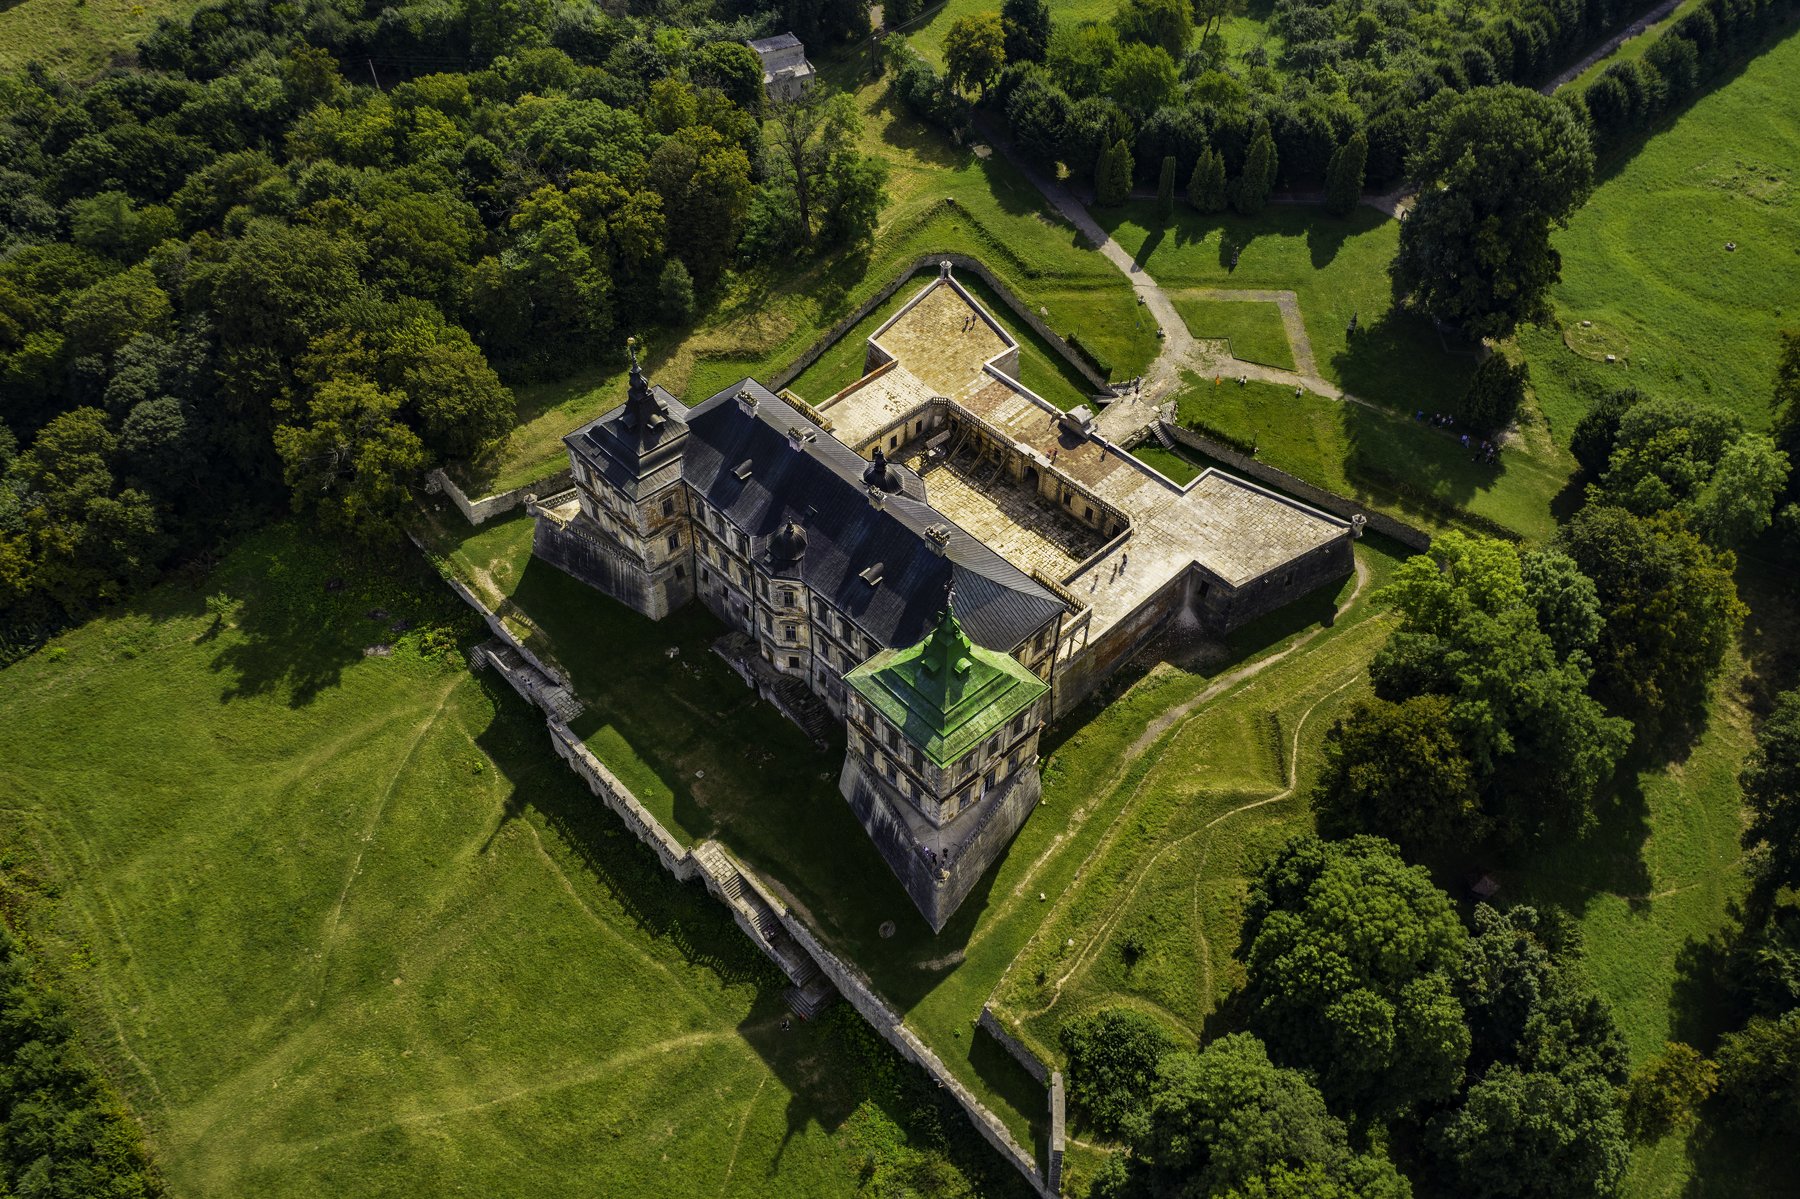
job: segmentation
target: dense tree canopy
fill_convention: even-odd
[[[1758,729],[1756,744],[1741,774],[1743,796],[1752,818],[1743,838],[1747,846],[1766,845],[1768,880],[1774,884],[1800,887],[1800,688],[1780,695]]]
[[[1125,1008],[1106,1008],[1063,1025],[1059,1037],[1067,1060],[1069,1085],[1077,1107],[1098,1131],[1115,1135],[1123,1131],[1131,1115],[1147,1103],[1159,1061],[1177,1046],[1165,1030],[1147,1015]]]
[[[1234,1033],[1214,1041],[1199,1053],[1173,1053],[1163,1059],[1129,1159],[1116,1159],[1112,1178],[1101,1182],[1100,1193],[1109,1197],[1327,1194],[1374,1199],[1405,1199],[1412,1191],[1383,1156],[1352,1153],[1343,1123],[1328,1112],[1324,1100],[1302,1072],[1274,1065],[1261,1042],[1248,1033]],[[1320,1192],[1295,1190],[1298,1179],[1316,1180],[1330,1188]]]
[[[1619,414],[1606,469],[1594,489],[1597,502],[1615,504],[1641,516],[1678,512],[1692,529],[1714,546],[1733,547],[1768,528],[1789,472],[1789,461],[1767,436],[1749,432],[1736,414],[1711,406],[1652,400],[1632,404]]]
[[[1380,597],[1401,615],[1401,624],[1370,665],[1377,696],[1389,706],[1364,705],[1332,729],[1317,802],[1331,829],[1391,832],[1413,850],[1471,845],[1490,833],[1512,843],[1584,829],[1591,820],[1595,796],[1629,741],[1629,726],[1607,715],[1587,691],[1602,627],[1596,590],[1567,555],[1551,550],[1520,551],[1508,543],[1450,533],[1435,539],[1430,552],[1405,562]]]
[[[1248,902],[1240,952],[1245,967],[1250,1028],[1265,1040],[1278,1062],[1317,1070],[1322,1091],[1341,1110],[1363,1116],[1401,1112],[1448,1098],[1461,1082],[1470,1044],[1462,1007],[1455,994],[1454,973],[1467,949],[1467,934],[1446,897],[1420,868],[1407,866],[1390,843],[1367,835],[1331,843],[1308,836],[1293,839],[1255,879]]]
[[[1642,520],[1621,508],[1589,505],[1562,530],[1557,543],[1594,583],[1606,622],[1595,651],[1595,688],[1613,710],[1629,715],[1638,725],[1639,740],[1648,745],[1660,744],[1670,732],[1695,725],[1703,711],[1708,686],[1721,667],[1744,612],[1733,581],[1734,554],[1709,547],[1668,515]]]
[[[1454,101],[1407,164],[1410,175],[1422,186],[1418,202],[1401,229],[1400,249],[1391,269],[1397,293],[1410,297],[1432,315],[1481,336],[1505,336],[1517,323],[1547,316],[1549,287],[1559,278],[1560,258],[1550,244],[1550,233],[1563,225],[1592,189],[1593,155],[1587,133],[1566,105],[1524,87],[1477,88]]]
[[[882,166],[858,152],[855,108],[819,87],[799,106],[765,117],[759,60],[742,42],[778,22],[815,41],[866,31],[866,5],[820,0],[765,15],[697,0],[676,23],[531,0],[391,8],[355,3],[295,8],[258,0],[213,0],[189,19],[161,21],[130,66],[77,85],[34,70],[0,80],[0,428],[0,626],[73,611],[144,581],[173,553],[193,550],[289,501],[364,534],[388,529],[423,467],[482,454],[513,427],[511,380],[538,378],[614,353],[633,321],[692,319],[673,261],[702,302],[726,272],[868,238],[883,200]],[[364,83],[367,62],[380,64],[380,88]]]

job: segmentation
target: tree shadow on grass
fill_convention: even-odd
[[[473,617],[412,552],[369,551],[327,538],[277,534],[252,540],[239,550],[217,582],[217,588],[240,600],[230,619],[235,636],[223,638],[210,667],[228,679],[219,702],[284,693],[291,708],[303,707],[340,682],[344,670],[367,655],[385,653],[408,630],[428,624],[470,625]]]
[[[1452,413],[1458,409],[1476,365],[1473,356],[1447,351],[1429,321],[1413,312],[1391,308],[1372,321],[1360,320],[1357,331],[1331,360],[1344,391],[1382,404],[1409,418],[1415,411]]]

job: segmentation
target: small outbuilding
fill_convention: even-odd
[[[749,41],[748,45],[759,57],[763,66],[763,81],[767,98],[772,101],[790,101],[799,99],[813,84],[816,72],[812,64],[806,59],[803,44],[793,33],[789,32],[766,38]]]

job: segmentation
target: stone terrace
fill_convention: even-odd
[[[901,448],[902,462],[922,475],[930,502],[968,532],[979,538],[1019,568],[1061,582],[1104,543],[1104,538],[1028,490],[1008,481],[994,465],[971,462],[965,454],[949,461],[927,457],[923,441],[915,441]]]
[[[971,305],[956,288],[937,281],[917,300],[904,309],[870,338],[880,349],[899,361],[938,395],[950,396],[981,372],[984,363],[1016,347],[1012,341],[979,306]]]

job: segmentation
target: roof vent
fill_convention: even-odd
[[[927,541],[933,550],[941,556],[946,553],[951,530],[948,525],[941,523],[934,523],[925,529],[924,534]]]
[[[886,492],[877,487],[869,487],[866,491],[866,495],[871,506],[878,510],[884,510],[887,497]]]
[[[1079,405],[1063,414],[1059,422],[1065,430],[1081,435],[1091,432],[1094,422],[1093,412],[1085,405]]]
[[[745,413],[754,415],[758,405],[758,398],[747,388],[738,390],[735,397],[739,406]]]
[[[878,586],[883,578],[884,563],[878,562],[860,572],[860,577],[871,586]]]
[[[753,460],[746,459],[736,467],[733,473],[739,480],[747,480],[751,476],[753,468]]]

